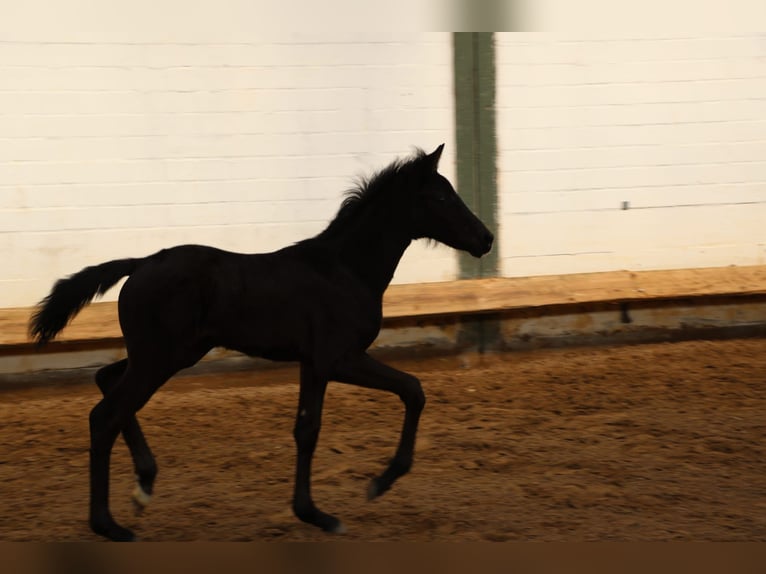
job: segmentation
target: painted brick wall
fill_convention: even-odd
[[[370,39],[367,34],[291,34],[250,36],[235,14],[231,28],[206,29],[202,11],[194,27],[127,25],[104,12],[60,15],[64,26],[49,17],[43,30],[31,19],[28,29],[7,26],[0,38],[0,249],[4,264],[0,269],[0,307],[30,305],[46,294],[54,279],[108,259],[149,254],[161,248],[184,243],[202,243],[233,250],[255,252],[272,250],[319,232],[332,217],[355,177],[382,167],[418,146],[429,150],[446,141],[442,172],[454,181],[454,117],[451,40],[448,33],[384,35]],[[402,262],[395,282],[450,280],[456,276],[456,258],[450,250],[415,243]]]
[[[501,271],[504,276],[516,276],[625,269],[649,269],[760,264],[766,263],[766,35],[623,34],[613,32],[609,39],[589,34],[497,34],[498,131]]]

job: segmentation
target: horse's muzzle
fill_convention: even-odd
[[[485,229],[480,235],[478,239],[478,246],[470,251],[471,255],[478,258],[488,253],[491,249],[493,245],[494,240],[494,236],[489,230]]]

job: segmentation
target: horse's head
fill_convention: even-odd
[[[495,237],[482,222],[464,203],[448,180],[437,171],[444,143],[432,153],[425,155],[417,160],[418,176],[418,184],[414,192],[412,218],[412,228],[413,238],[430,238],[456,249],[466,251],[475,257],[480,257],[489,252]]]

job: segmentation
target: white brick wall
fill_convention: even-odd
[[[515,276],[611,270],[766,264],[766,35],[720,35],[623,32],[613,30],[608,38],[591,33],[497,34],[498,130],[500,210],[500,251],[502,275]],[[624,201],[629,203],[629,210],[620,210]]]
[[[5,264],[0,268],[0,307],[31,305],[48,292],[53,280],[87,265],[125,256],[139,256],[180,243],[201,243],[239,251],[270,251],[316,233],[326,225],[356,176],[368,174],[418,146],[429,149],[446,141],[442,172],[454,181],[454,121],[451,39],[448,33],[379,35],[371,38],[366,34],[247,34],[241,20],[252,16],[246,2],[238,6],[244,13],[229,15],[230,30],[205,28],[205,11],[190,14],[180,0],[171,3],[189,18],[200,20],[185,28],[172,21],[130,26],[103,11],[60,14],[65,26],[45,18],[42,30],[32,18],[25,27],[4,25],[0,39],[0,250]],[[408,252],[394,281],[401,282],[448,280],[456,276],[456,259],[451,250],[416,244]]]
[[[179,0],[164,3],[151,22],[95,4],[80,11],[49,0],[49,10],[36,13],[24,3],[13,12],[30,12],[22,23],[5,16],[0,22],[0,254],[0,307],[31,305],[45,294],[55,279],[90,264],[188,242],[203,243],[240,251],[269,251],[318,232],[333,215],[352,177],[382,166],[417,145],[427,148],[447,142],[442,171],[454,181],[454,144],[451,39],[449,34],[277,33],[254,32],[246,23],[256,17],[252,3],[240,2],[209,26],[211,11],[189,12]],[[766,34],[646,34],[617,32],[603,38],[590,33],[496,34],[497,56],[501,272],[508,276],[592,271],[765,263],[766,179]],[[453,252],[415,245],[402,262],[396,282],[448,280],[457,276]],[[186,15],[183,24],[172,20],[180,9]]]

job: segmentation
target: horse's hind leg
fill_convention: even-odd
[[[114,386],[93,409],[90,414],[90,526],[94,532],[115,541],[129,541],[134,539],[133,533],[115,522],[109,509],[109,481],[111,452],[117,436],[131,419],[135,420],[135,414],[148,400],[154,392],[165,380],[142,373],[138,373],[128,365],[119,381]]]
[[[122,434],[131,454],[137,481],[137,485],[132,494],[132,498],[138,512],[142,511],[150,501],[156,476],[158,471],[155,459],[148,445],[135,415],[128,417],[122,429]],[[119,383],[128,365],[127,359],[122,360],[99,369],[95,376],[98,387],[105,396]]]

